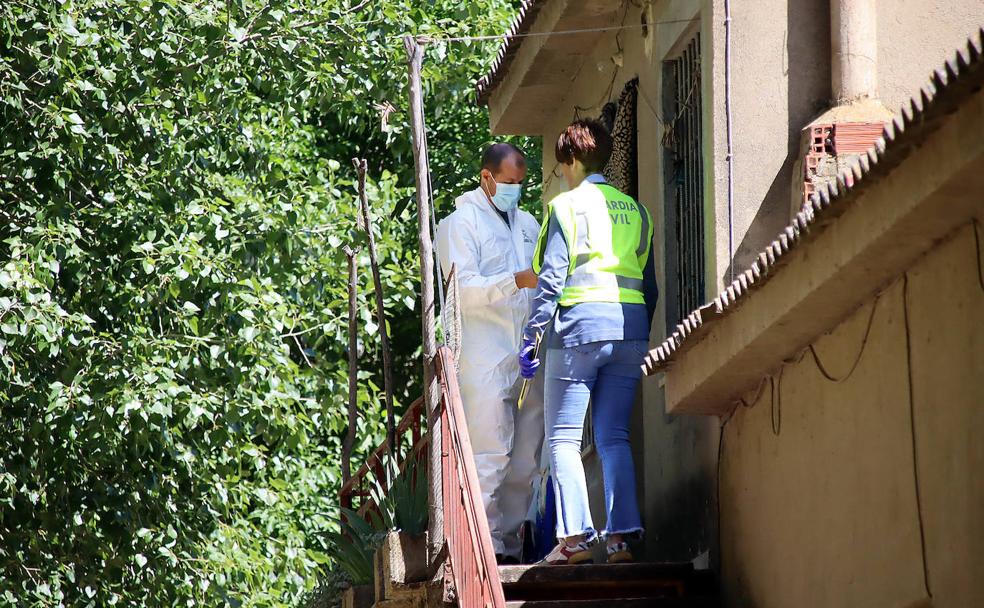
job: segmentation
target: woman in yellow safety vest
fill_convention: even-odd
[[[570,189],[551,200],[532,261],[539,280],[519,357],[523,377],[532,378],[540,364],[537,345],[545,335],[545,431],[550,453],[557,504],[557,536],[560,542],[544,561],[550,564],[575,564],[591,560],[590,545],[605,538],[609,563],[633,560],[626,541],[643,533],[636,497],[635,474],[629,440],[630,416],[648,342],[650,326],[658,295],[652,253],[653,221],[647,208],[606,183],[601,173],[612,151],[612,138],[597,121],[579,120],[567,127],[557,140],[555,154]],[[583,427],[590,399],[595,442],[602,464],[608,529],[598,532],[592,521],[580,452]]]

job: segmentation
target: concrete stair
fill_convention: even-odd
[[[711,572],[695,570],[690,563],[637,563],[633,564],[588,564],[569,566],[501,566],[499,569],[508,608],[611,608],[615,606],[631,608],[715,608],[719,607],[715,578]]]
[[[507,608],[613,608],[617,607],[636,608],[717,608],[719,604],[715,601],[704,599],[670,598],[615,598],[603,600],[572,600],[538,601],[515,600],[506,602]]]

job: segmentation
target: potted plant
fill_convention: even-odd
[[[393,599],[418,591],[419,584],[427,579],[427,551],[426,532],[428,520],[428,511],[426,477],[417,459],[408,459],[402,471],[393,466],[388,468],[391,481],[385,494],[378,484],[373,492],[374,499],[379,508],[372,515],[378,528],[387,531],[375,553],[375,600]]]
[[[328,575],[306,604],[307,608],[325,608],[339,606],[346,608],[367,608],[377,601],[394,598],[408,590],[407,585],[423,582],[427,577],[426,531],[428,516],[426,476],[417,459],[407,459],[402,470],[390,459],[385,468],[388,484],[377,480],[371,492],[375,507],[368,510],[365,517],[354,511],[342,508],[337,530],[329,535],[329,554],[334,565]]]

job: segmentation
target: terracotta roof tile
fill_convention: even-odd
[[[478,103],[483,105],[487,103],[492,92],[504,77],[512,60],[519,49],[523,38],[516,35],[526,34],[530,30],[546,0],[522,0],[518,13],[511,26],[505,35],[504,40],[488,73],[479,80],[476,85],[477,99]]]
[[[680,349],[700,339],[711,323],[727,315],[781,268],[788,258],[786,254],[839,216],[849,204],[856,200],[858,193],[897,166],[943,117],[954,110],[961,102],[984,85],[984,32],[984,27],[968,40],[966,51],[957,51],[955,57],[934,73],[928,83],[902,107],[900,113],[884,128],[881,138],[859,158],[858,163],[840,173],[836,181],[814,193],[789,225],[759,255],[756,261],[713,300],[690,313],[671,335],[647,355],[643,366],[648,374],[667,369]]]

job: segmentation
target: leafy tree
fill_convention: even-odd
[[[501,32],[514,12],[508,0],[388,2],[213,0],[9,0],[0,9],[0,604],[21,606],[192,605],[287,606],[312,586],[326,561],[326,533],[335,529],[339,444],[345,421],[345,266],[340,245],[359,241],[350,157],[370,158],[370,186],[403,404],[418,391],[417,267],[410,150],[401,34],[457,35]],[[424,76],[439,209],[447,211],[452,195],[472,180],[487,130],[485,113],[473,103],[472,83],[494,53],[496,44],[433,44]],[[380,442],[383,416],[378,403],[376,328],[363,276],[360,453]]]

